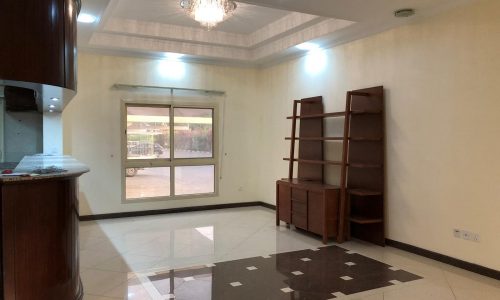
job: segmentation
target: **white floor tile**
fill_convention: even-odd
[[[298,250],[313,249],[323,246],[320,238],[288,229],[283,225],[276,228],[274,211],[256,207],[210,211],[84,222],[80,222],[80,253],[81,273],[85,294],[84,300],[134,299],[147,300],[157,298],[139,284],[135,285],[127,283],[127,279],[136,272],[164,271],[169,269],[212,264],[223,261],[261,256],[267,258],[271,254]],[[347,299],[372,300],[412,299],[467,300],[495,300],[500,299],[500,282],[422,257],[390,247],[381,247],[357,241],[350,241],[340,245],[350,253],[358,253],[394,266],[393,270],[402,269],[424,277],[424,279],[341,297]],[[352,284],[356,279],[348,281]]]

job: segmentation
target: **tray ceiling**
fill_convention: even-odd
[[[360,38],[417,20],[474,0],[311,0],[244,0],[238,3],[238,8],[233,16],[209,32],[182,11],[177,0],[83,0],[82,12],[92,14],[99,18],[95,24],[79,24],[79,50],[115,54],[148,57],[165,57],[165,53],[181,53],[188,59],[220,63],[232,63],[250,65],[262,65],[304,52],[293,46],[306,42],[313,42],[320,46],[332,46]],[[393,17],[394,10],[407,7],[416,8],[417,16],[403,19]]]

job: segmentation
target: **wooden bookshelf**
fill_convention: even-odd
[[[347,154],[344,179],[345,190],[341,200],[341,214],[345,210],[346,217],[339,220],[347,220],[347,224],[342,224],[341,228],[347,232],[347,238],[353,237],[381,245],[385,245],[384,219],[384,191],[385,187],[384,176],[384,137],[385,133],[384,118],[384,96],[383,87],[375,87],[347,93],[346,110],[350,112],[346,120],[346,130],[345,134],[348,138],[348,143],[344,145]]]
[[[330,165],[343,165],[342,161],[324,160],[324,141],[343,141],[345,137],[325,137],[323,130],[323,119],[329,117],[344,117],[346,112],[324,113],[323,109],[322,96],[294,101],[293,116],[286,118],[292,120],[291,136],[284,139],[290,141],[290,156],[283,159],[289,162],[289,173],[288,178],[277,181],[276,186],[277,209],[276,216],[276,224],[279,225],[281,221],[285,222],[289,227],[291,223],[296,227],[322,236],[323,243],[327,243],[329,238],[336,237],[338,242],[343,238],[338,234],[339,224],[339,209],[340,187],[326,184],[324,180],[324,167]],[[297,178],[293,178],[295,163],[297,167]],[[298,141],[298,159],[295,155],[295,147]],[[298,135],[296,130],[297,120],[300,120]],[[297,113],[300,105],[300,115]]]
[[[283,221],[288,225],[292,224],[299,228],[322,235],[324,244],[333,236],[340,243],[352,237],[364,240],[381,245],[385,244],[384,219],[384,143],[385,139],[384,116],[384,99],[383,86],[347,92],[345,112],[323,112],[322,96],[294,101],[293,115],[286,118],[292,120],[291,135],[284,140],[290,141],[290,156],[283,159],[289,162],[289,173],[288,178],[277,181],[276,192],[277,202],[276,225]],[[344,117],[344,136],[324,136],[324,118]],[[329,141],[342,141],[342,159],[338,161],[324,160],[324,143]],[[324,167],[330,165],[341,166],[340,187],[324,184]],[[293,178],[294,172],[294,164],[298,165],[297,178]],[[297,159],[295,153],[297,141],[299,149]],[[296,129],[298,122],[300,126],[298,134]]]

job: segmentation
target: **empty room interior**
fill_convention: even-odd
[[[165,300],[326,300],[335,299],[390,300],[394,299],[499,300],[500,292],[500,0],[86,0],[0,0],[0,22],[3,40],[0,50],[0,300]]]

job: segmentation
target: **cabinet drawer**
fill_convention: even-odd
[[[307,230],[307,215],[299,213],[293,212],[292,213],[292,224],[299,228],[306,230]]]
[[[303,202],[305,203],[307,200],[307,190],[300,189],[294,188],[292,188],[292,199],[294,199],[298,201]]]
[[[292,199],[292,212],[301,214],[305,216],[307,215],[307,202],[297,201],[299,200]]]

